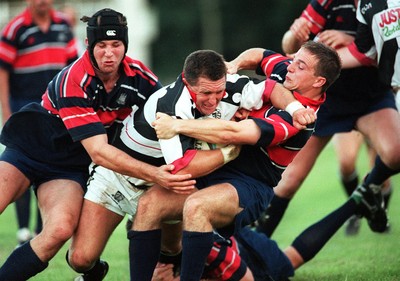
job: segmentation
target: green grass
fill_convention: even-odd
[[[392,178],[394,191],[389,210],[389,215],[391,219],[391,232],[387,234],[377,234],[370,231],[364,219],[359,235],[352,237],[346,237],[342,227],[316,257],[296,271],[293,281],[310,281],[314,280],[343,281],[400,281],[400,222],[398,218],[400,211],[400,176],[398,175]],[[290,205],[281,224],[275,232],[273,237],[283,249],[288,246],[297,235],[308,226],[321,218],[345,201],[345,196],[337,175],[337,161],[331,146],[328,146],[320,156],[315,167]],[[110,270],[106,280],[129,280],[128,263],[128,243],[122,223],[117,229],[108,244],[103,257],[110,263]],[[3,263],[16,244],[15,232],[17,228],[16,224],[14,207],[10,206],[0,217],[0,263]],[[59,253],[50,263],[48,269],[30,280],[41,281],[72,280],[76,275],[67,265],[64,258],[68,244]],[[357,164],[361,175],[367,172],[368,163],[363,152]]]

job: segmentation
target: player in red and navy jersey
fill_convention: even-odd
[[[0,213],[32,184],[36,185],[36,192],[43,219],[43,230],[33,239],[14,250],[0,269],[0,280],[26,280],[45,269],[49,261],[72,235],[78,223],[80,213],[88,176],[88,167],[91,161],[130,176],[140,177],[167,187],[194,185],[194,180],[188,180],[191,175],[173,175],[169,172],[174,166],[156,167],[134,159],[122,151],[108,144],[107,131],[118,121],[129,115],[132,106],[141,106],[150,95],[161,87],[156,76],[140,62],[125,56],[128,45],[127,23],[125,16],[111,9],[102,9],[90,17],[83,17],[82,21],[87,22],[87,49],[83,56],[61,71],[49,84],[41,103],[30,103],[12,116],[6,123],[1,134],[1,141],[6,147],[0,158]],[[98,264],[102,277],[107,270],[106,264]]]
[[[4,71],[8,73],[7,77],[9,88],[6,92],[1,91],[2,95],[2,111],[3,123],[7,120],[11,114],[30,102],[40,102],[41,97],[49,81],[64,67],[77,59],[76,40],[66,19],[61,13],[52,9],[50,4],[38,4],[33,1],[28,1],[29,5],[23,12],[15,17],[4,27],[1,35],[0,48],[0,74]]]
[[[0,42],[0,99],[3,125],[12,113],[17,111],[23,106],[31,102],[40,102],[42,95],[51,79],[64,67],[77,58],[76,40],[71,32],[71,28],[61,13],[53,9],[51,0],[39,1],[29,0],[25,10],[8,22],[2,31]],[[37,209],[37,219],[34,232],[30,231],[29,227],[31,214],[30,210],[32,189],[28,189],[15,203],[18,224],[17,241],[21,244],[32,238],[35,234],[40,232],[42,225],[41,216]]]
[[[315,132],[306,145],[284,173],[280,182],[274,189],[276,195],[268,211],[269,218],[260,229],[270,236],[281,219],[290,201],[312,168],[319,154],[335,133],[346,132],[356,128],[368,139],[378,155],[373,168],[369,174],[358,187],[368,193],[372,190],[377,193],[376,198],[370,197],[368,202],[375,211],[366,216],[372,230],[379,232],[388,231],[388,221],[386,217],[386,211],[381,208],[382,196],[378,191],[385,180],[398,172],[400,165],[400,126],[399,115],[396,109],[390,82],[383,80],[378,81],[378,72],[388,71],[389,76],[393,74],[389,69],[381,70],[372,67],[368,69],[358,68],[343,71],[346,76],[338,80],[331,89],[335,91],[333,95],[329,96],[326,103],[322,106],[318,114],[318,120]],[[328,23],[329,13],[323,13],[324,17],[320,16],[316,11],[327,11],[331,10],[338,11],[335,7],[341,7],[337,1],[325,2],[311,1],[305,12],[308,17],[314,16],[319,24],[313,23],[311,30],[317,32]],[[339,55],[343,55],[344,50],[354,50],[355,43],[358,47],[360,42],[365,54],[360,56],[366,61],[367,55],[373,55],[375,48],[372,34],[366,25],[360,25],[354,42],[338,50]],[[377,8],[385,6],[385,2],[364,5],[362,1],[360,12],[369,14]],[[343,67],[348,67],[353,62],[352,66],[362,66],[349,56],[342,56]],[[333,32],[327,30],[322,40],[330,44],[336,40]],[[337,17],[340,24],[334,22],[333,28],[343,27],[343,16]],[[392,52],[393,58],[385,57],[384,64],[394,62],[396,52]],[[395,40],[391,39],[386,43],[390,46],[396,44]],[[356,30],[356,26],[348,25],[349,29]],[[357,71],[361,73],[353,78]],[[290,41],[287,37],[283,41]],[[325,22],[320,20],[325,18]],[[352,18],[356,17],[353,13]]]
[[[279,110],[267,102],[266,107],[254,113],[256,117],[238,122],[223,120],[181,120],[158,114],[159,119],[153,123],[160,138],[169,138],[174,134],[186,135],[212,143],[226,144],[231,143],[244,144],[238,157],[212,173],[196,180],[196,187],[200,190],[189,195],[184,202],[177,202],[183,205],[183,223],[181,280],[199,280],[202,274],[205,260],[211,249],[213,241],[213,229],[217,229],[218,233],[225,237],[229,237],[248,224],[254,221],[268,205],[273,195],[273,186],[279,181],[279,176],[287,163],[284,157],[294,158],[292,151],[300,150],[311,134],[314,124],[305,130],[300,131],[294,127],[290,113],[291,109]],[[309,42],[302,47],[291,64],[286,64],[287,72],[284,86],[294,92],[300,103],[314,111],[318,109],[319,105],[325,100],[325,91],[339,76],[341,64],[339,58],[334,50],[319,43]],[[243,62],[255,69],[261,63],[263,70],[274,59],[273,55],[263,49],[256,48],[247,51],[232,62],[234,67],[240,67]],[[142,214],[142,224],[150,217]],[[139,209],[135,222],[139,221]],[[161,134],[161,130],[166,130],[166,135]],[[279,60],[282,56],[278,55],[274,58]],[[150,205],[143,208],[148,211]],[[165,212],[155,207],[156,211]],[[265,55],[271,59],[263,59]],[[145,196],[152,196],[148,192]]]

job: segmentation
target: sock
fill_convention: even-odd
[[[206,260],[206,259],[212,248],[213,244],[213,232],[197,232],[183,231],[182,244],[183,249],[182,252],[182,260],[180,281],[199,281],[202,276]]]
[[[174,272],[174,276],[178,276],[180,271],[181,265],[182,256],[182,252],[180,252],[176,254],[171,254],[161,251],[160,255],[159,260],[160,263],[169,264],[173,264],[174,266],[173,270]]]
[[[379,186],[383,184],[383,182],[391,176],[397,174],[400,170],[393,170],[388,167],[384,164],[379,156],[377,156],[375,161],[375,165],[367,176],[364,181],[365,185],[368,186],[371,184]]]
[[[355,212],[357,204],[355,200],[352,198],[345,203],[340,207],[323,218],[323,219],[312,225],[305,230],[293,241],[292,246],[297,250],[304,260],[306,262],[312,259],[322,248],[328,241],[337,231]]]
[[[258,225],[256,229],[259,232],[263,233],[269,237],[271,237],[273,233],[282,219],[290,201],[290,199],[280,197],[275,195],[272,200],[264,215],[258,220]]]
[[[131,280],[151,281],[154,270],[158,261],[161,248],[161,229],[155,229],[157,230],[141,231],[136,231],[132,230],[128,231],[129,247],[130,273]]]
[[[28,242],[15,249],[7,259],[0,269],[0,280],[5,280],[22,281],[26,280],[35,275],[41,272],[48,266],[48,262],[42,262],[36,254],[31,247],[30,242]]]
[[[97,277],[99,278],[104,276],[104,271],[105,273],[104,266],[100,263],[100,259],[98,259],[93,265],[91,268],[83,272],[78,272],[83,274],[88,275],[93,278],[93,277]],[[65,258],[67,263],[70,267],[72,269],[77,272],[72,266],[71,265],[69,261],[69,250],[67,250]],[[108,272],[108,269],[107,270]]]
[[[104,278],[108,271],[108,264],[105,262],[103,262],[103,265],[100,261],[100,259],[98,259],[92,268],[82,273],[85,275],[85,279],[83,280],[101,280]]]
[[[389,202],[392,194],[392,190],[393,191],[391,183],[390,184],[387,189],[383,190],[382,193],[384,204],[384,205],[387,210]]]
[[[347,195],[350,196],[356,188],[358,184],[359,180],[358,173],[356,169],[348,178],[343,178],[345,177],[341,176],[341,180],[342,184],[344,187]]]

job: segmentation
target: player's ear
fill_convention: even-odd
[[[326,78],[322,77],[323,76],[318,76],[315,80],[313,86],[316,88],[321,88],[326,82]]]

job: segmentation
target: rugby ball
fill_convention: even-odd
[[[223,145],[215,144],[200,140],[196,140],[194,146],[195,149],[198,150],[212,150],[223,147]]]

